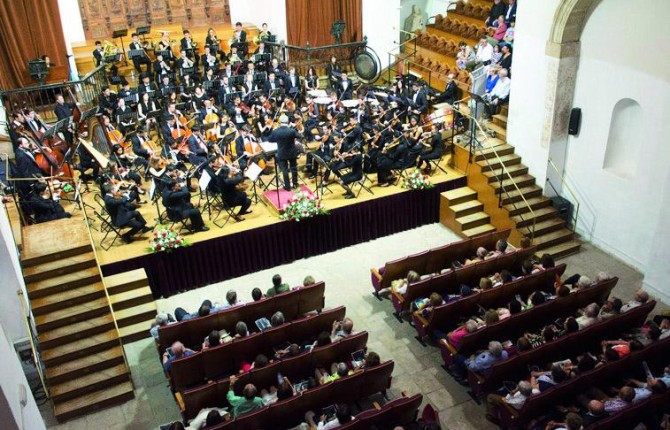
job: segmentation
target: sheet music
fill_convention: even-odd
[[[154,196],[156,189],[156,184],[154,179],[152,179],[149,191],[149,198],[152,202],[154,200]]]
[[[278,148],[278,144],[275,142],[264,141],[266,142],[258,142],[261,147],[264,153],[268,154],[272,154],[276,152]]]
[[[253,182],[255,182],[258,178],[262,172],[263,170],[259,165],[253,162],[252,163],[248,165],[246,170],[244,174],[244,176],[248,178]]]
[[[203,192],[207,190],[209,184],[212,179],[208,172],[206,170],[202,170],[202,172],[199,181],[199,186],[201,191]]]

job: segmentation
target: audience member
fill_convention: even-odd
[[[600,310],[600,308],[597,303],[590,303],[584,310],[584,314],[576,319],[580,329],[588,327],[598,322],[598,317]]]
[[[518,410],[522,408],[526,401],[531,395],[539,393],[539,390],[533,388],[528,381],[523,380],[518,383],[517,389],[503,397],[501,395],[493,393],[488,395],[486,399],[486,417],[488,420],[497,424],[499,423],[499,413],[500,409],[504,403]]]
[[[261,289],[257,287],[255,287],[252,291],[252,297],[253,301],[258,301],[262,299],[263,297],[263,295]]]
[[[457,381],[464,384],[468,369],[469,370],[483,373],[487,370],[495,363],[501,360],[505,360],[508,358],[508,354],[503,348],[501,343],[497,341],[489,341],[488,349],[476,356],[467,357],[461,354],[457,354],[454,358],[454,364],[449,369],[454,375]]]
[[[645,303],[649,300],[649,296],[647,292],[641,289],[639,289],[635,294],[634,299],[630,301],[626,304],[621,307],[621,312],[626,312]]]
[[[312,411],[308,411],[305,415],[305,422],[315,425],[317,430],[323,430],[336,429],[342,424],[348,423],[353,419],[348,405],[344,403],[340,403],[336,405],[335,419],[326,422],[327,418],[324,414],[319,418],[318,423],[315,419],[315,413]]]
[[[166,350],[163,355],[163,367],[166,374],[170,370],[172,362],[176,359],[189,356],[195,353],[191,350],[185,347],[182,343],[177,341],[173,343],[171,347]]]
[[[277,294],[286,292],[290,290],[290,286],[286,283],[282,283],[282,279],[279,274],[275,274],[272,279],[272,287],[269,288],[266,293],[266,297],[273,297]]]
[[[487,118],[490,120],[495,113],[496,115],[498,107],[508,102],[509,98],[511,84],[511,80],[508,76],[508,69],[501,68],[499,72],[499,79],[492,91],[488,94],[485,94],[482,98],[486,101],[485,108]]]
[[[150,329],[150,333],[156,342],[159,340],[159,328],[172,324],[176,322],[169,314],[165,313],[158,313]]]
[[[233,375],[230,378],[230,386],[227,395],[227,400],[231,407],[231,414],[233,418],[235,418],[241,415],[263,407],[263,403],[261,398],[257,396],[257,388],[252,384],[246,384],[243,390],[243,396],[237,396],[234,392],[234,385],[237,380],[237,376]]]
[[[353,334],[353,330],[354,324],[352,318],[346,317],[341,321],[334,321],[332,328],[331,337],[333,341],[343,338],[347,337]]]
[[[284,324],[285,320],[283,313],[280,311],[276,311],[272,316],[270,322],[272,327],[276,327],[280,326]]]

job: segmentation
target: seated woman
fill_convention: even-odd
[[[428,298],[423,298],[415,300],[411,305],[411,310],[414,312],[420,312],[423,317],[426,318],[431,314],[433,307],[439,306],[445,303],[442,296],[438,293],[433,292]]]
[[[271,386],[269,390],[265,389],[261,389],[261,397],[263,404],[267,406],[267,405],[281,401],[289,398],[296,394],[293,386],[287,377],[282,377],[278,387]]]
[[[479,329],[478,325],[476,321],[470,318],[464,325],[448,334],[447,337],[448,343],[458,349],[462,340],[467,334],[475,332]]]
[[[345,362],[341,362],[339,363],[332,363],[330,367],[330,373],[325,369],[321,367],[317,367],[314,372],[315,378],[319,385],[323,385],[334,381],[343,377],[347,376],[350,372]]]
[[[459,70],[465,70],[467,64],[472,61],[476,61],[476,55],[474,51],[471,47],[467,45],[465,41],[460,41],[458,47],[459,45],[459,50],[456,56],[456,63]]]
[[[420,281],[420,276],[416,271],[410,270],[407,274],[406,278],[402,279],[393,280],[390,288],[392,292],[394,292],[404,296],[405,295],[410,284]]]
[[[538,372],[531,372],[531,386],[535,389],[537,389],[542,392],[570,378],[570,376],[560,364],[554,364],[550,371]]]

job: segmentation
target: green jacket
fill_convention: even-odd
[[[231,387],[227,394],[227,399],[231,407],[232,411],[232,417],[235,418],[239,416],[263,407],[264,406],[261,397],[255,397],[249,401],[244,397],[235,395],[235,394]]]
[[[276,295],[277,294],[286,292],[290,290],[290,286],[286,283],[282,283],[275,291],[275,287],[270,287],[267,291],[266,296],[268,297],[272,297]]]

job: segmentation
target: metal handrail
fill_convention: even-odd
[[[26,87],[17,88],[8,90],[0,90],[0,97],[4,97],[8,95],[33,91],[53,89],[85,83],[97,74],[106,67],[104,65],[100,65],[88,73],[84,76],[77,80],[72,80],[49,84],[41,85],[37,85]]]
[[[452,106],[453,109],[474,122],[477,128],[481,131],[484,136],[483,143],[486,143],[489,147],[485,149],[491,149],[496,159],[501,165],[501,173],[505,174],[510,180],[514,188],[516,189],[525,205],[528,209],[532,217],[532,229],[530,229],[530,237],[531,243],[534,238],[536,226],[536,220],[535,213],[516,183],[504,164],[495,148],[496,145],[492,145],[489,141],[489,137],[484,130],[479,121],[468,113],[465,113],[456,107]],[[503,183],[503,175],[501,175],[499,180],[502,191],[500,194],[499,201],[499,207],[501,207],[502,197],[502,192],[504,192],[509,198],[509,193]],[[490,167],[491,165],[488,158],[484,158],[485,161],[490,171],[494,172],[494,169]],[[479,151],[483,151],[485,145],[482,145],[482,149]],[[472,155],[472,143],[470,150]],[[472,163],[472,157],[469,162]]]
[[[574,226],[575,231],[576,229],[579,218],[578,217],[581,204],[576,194],[566,179],[566,175],[562,174],[551,158],[547,159],[549,164],[559,176],[561,180],[562,185],[564,185],[568,192],[572,197],[575,203],[575,214],[573,218]],[[553,188],[548,177],[547,180]]]

